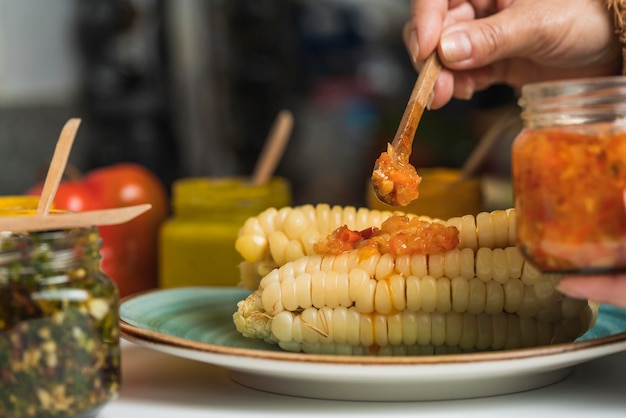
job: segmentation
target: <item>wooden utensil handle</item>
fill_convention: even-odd
[[[392,144],[398,153],[404,155],[410,155],[412,147],[412,143],[420,120],[424,111],[428,106],[436,80],[441,70],[441,64],[435,50],[426,60],[413,89],[393,142]]]
[[[24,232],[85,227],[121,224],[129,221],[145,212],[151,208],[151,204],[142,204],[138,205],[117,208],[97,210],[74,213],[53,213],[41,215],[28,215],[0,216],[0,231]]]

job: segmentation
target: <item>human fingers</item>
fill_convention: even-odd
[[[416,32],[412,22],[408,21],[404,25],[402,33],[403,41],[409,55],[412,64],[418,72],[420,68],[420,63],[417,59],[418,54],[419,50],[419,46],[417,42]]]
[[[556,288],[564,294],[573,298],[586,299],[601,303],[605,303],[626,309],[626,275],[609,275],[605,276],[568,276],[561,278]]]
[[[435,83],[432,100],[429,105],[429,109],[439,109],[449,102],[453,95],[454,83],[454,77],[449,71],[444,68],[443,67]],[[418,49],[416,35],[412,22],[408,21],[403,28],[403,37],[404,43],[411,58],[411,62],[418,74],[421,70],[424,62],[415,60],[412,53],[413,48]]]
[[[528,24],[528,14],[532,14],[532,11],[523,14],[524,18],[510,8],[485,18],[476,20],[459,22],[445,28],[442,33],[439,48],[442,61],[445,65],[455,69],[465,69],[476,68],[487,65],[512,56],[527,48],[530,43],[535,42],[528,31],[533,26]]]
[[[446,2],[427,0],[412,0],[412,19],[403,27],[403,40],[414,67],[419,72],[427,56],[438,44],[440,35],[437,31],[459,22],[470,21],[476,18],[477,14],[486,15],[508,5],[512,0],[450,0]],[[453,97],[461,99],[470,99],[476,91],[489,87],[493,83],[492,70],[474,70],[466,74],[457,72],[450,72],[444,68],[437,81],[430,109],[436,109],[442,107]]]
[[[447,67],[458,70],[467,70],[506,61],[515,58],[523,58],[544,69],[553,68],[567,69],[575,68],[583,72],[591,71],[597,75],[606,75],[615,72],[616,64],[620,56],[618,43],[614,31],[610,14],[601,2],[582,0],[553,0],[549,2],[538,2],[534,0],[517,0],[513,2],[502,0],[497,5],[503,9],[485,17],[462,21],[446,26],[442,32],[439,50],[442,63]],[[477,15],[484,14],[475,5]],[[470,0],[476,2],[486,0]]]
[[[443,67],[435,83],[432,100],[429,106],[429,109],[433,110],[441,108],[449,102],[453,96],[455,84],[455,77],[452,72],[444,68]]]
[[[459,22],[472,20],[476,18],[476,13],[471,0],[451,0],[447,1],[435,0],[413,0],[411,10],[411,18],[408,25],[407,41],[410,33],[411,43],[410,54],[414,61],[423,61],[437,46],[439,42],[443,28],[452,24]],[[496,0],[484,0],[493,4]],[[497,0],[499,1],[513,1],[511,0]]]
[[[482,18],[496,13],[510,6],[515,0],[469,0],[472,5],[475,12],[477,18]]]
[[[476,92],[481,91],[495,84],[497,80],[494,72],[492,66],[487,66],[472,70],[451,72],[454,76],[453,97],[458,99],[467,100],[471,99]]]
[[[403,27],[403,39],[414,68],[419,72],[425,58],[430,51],[430,44],[436,45],[437,41],[435,34],[438,27],[442,28],[461,22],[470,22],[478,17],[487,16],[509,6],[514,0],[449,0],[446,9],[444,3],[420,0],[412,0],[412,19]],[[460,99],[470,99],[476,91],[482,90],[490,86],[497,81],[493,66],[487,66],[483,68],[476,68],[465,71],[449,71],[445,67],[436,84],[431,109],[436,109],[442,107],[453,97]]]
[[[412,0],[411,5],[411,16],[410,25],[412,40],[410,51],[412,59],[416,62],[425,60],[428,55],[436,49],[442,32],[444,21],[448,12],[448,0]]]
[[[486,66],[475,70],[461,71],[451,71],[444,67],[441,71],[434,88],[434,92],[432,101],[430,105],[430,109],[439,109],[449,102],[453,97],[463,100],[470,100],[476,92],[483,90],[491,86],[499,80],[495,75],[494,69],[490,66]],[[421,71],[424,62],[414,62],[413,65],[417,72]]]

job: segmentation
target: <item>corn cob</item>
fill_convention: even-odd
[[[248,269],[261,260],[274,267],[261,279],[252,295],[239,303],[234,318],[235,326],[244,336],[263,339],[286,350],[342,354],[427,354],[508,349],[571,341],[584,333],[595,321],[597,307],[585,301],[567,298],[556,291],[557,276],[542,274],[524,260],[515,245],[514,210],[498,211],[437,222],[456,226],[460,232],[459,247],[441,254],[393,256],[389,254],[377,254],[363,258],[358,249],[337,255],[316,255],[312,249],[316,240],[334,228],[346,224],[355,229],[365,229],[391,213],[362,211],[358,221],[353,209],[347,209],[348,216],[344,218],[339,208],[308,207],[300,212],[296,208],[253,221],[254,228],[243,228],[240,237],[265,236],[255,227],[264,224],[268,236],[277,233],[284,237],[279,245],[269,239],[263,251],[253,250],[258,256],[246,258]],[[299,243],[302,251],[295,256],[286,249]],[[252,254],[246,246],[239,246],[243,256]],[[288,219],[299,219],[292,230]],[[318,225],[321,231],[311,231],[311,225]],[[317,220],[316,213],[321,213],[322,223]]]
[[[240,286],[250,290],[256,290],[260,279],[275,268],[306,255],[315,255],[313,247],[316,242],[336,229],[344,225],[353,230],[360,230],[379,225],[390,216],[402,212],[381,211],[350,207],[332,206],[325,204],[285,207],[281,209],[270,208],[253,217],[249,218],[240,229],[235,245],[236,249],[244,260],[240,265]],[[453,218],[446,221],[410,214],[405,215],[457,227],[460,238],[459,248],[468,248],[475,251],[480,247],[503,247],[515,245],[515,211],[511,209],[480,213],[475,217],[471,215]]]

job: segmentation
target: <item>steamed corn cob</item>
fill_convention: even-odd
[[[556,276],[543,276],[522,260],[514,246],[505,250],[504,264],[474,262],[472,267],[458,268],[452,275],[438,265],[432,270],[424,256],[402,256],[393,261],[388,254],[359,261],[357,249],[339,256],[305,256],[274,270],[262,279],[258,290],[240,304],[234,318],[238,329],[243,335],[279,344],[283,349],[292,351],[344,353],[348,354],[450,352],[515,348],[571,341],[586,331],[593,322],[594,310],[587,302],[563,297],[555,289]],[[461,262],[459,257],[472,256],[473,249],[451,250],[445,254]],[[475,261],[488,253],[501,251],[481,249]]]
[[[254,291],[258,286],[260,279],[275,268],[306,255],[315,255],[314,244],[338,228],[344,225],[353,230],[360,230],[379,225],[390,216],[401,212],[380,211],[361,208],[334,206],[321,204],[296,207],[287,207],[280,209],[271,208],[264,211],[257,216],[249,218],[240,229],[235,246],[244,260],[240,265],[241,286]],[[406,215],[459,228],[460,248],[467,248],[475,251],[480,247],[497,247],[502,248],[515,245],[515,224],[514,209],[480,213],[476,216],[470,215],[450,219],[446,221],[410,214]]]
[[[357,230],[378,224],[391,213],[348,209],[345,217],[340,209],[320,206],[303,210],[298,208],[263,214],[243,226],[238,247],[249,266],[264,267],[275,266],[259,281],[254,294],[239,303],[234,319],[237,328],[243,335],[277,344],[285,350],[345,354],[425,354],[527,347],[574,340],[591,326],[595,318],[595,307],[584,301],[564,297],[555,290],[556,276],[542,274],[524,261],[514,243],[514,210],[499,211],[443,221],[433,220],[458,227],[460,240],[457,248],[440,254],[393,256],[389,254],[374,254],[364,258],[359,249],[336,255],[314,255],[313,244],[332,229],[345,224]],[[274,234],[281,235],[280,245],[268,237]],[[240,244],[245,241],[263,245],[248,247]],[[299,246],[301,252],[287,250]]]
[[[277,267],[306,255],[311,255],[315,254],[313,247],[316,242],[329,234],[337,228],[344,225],[353,230],[359,230],[381,224],[383,220],[390,216],[395,212],[371,210],[364,208],[333,206],[324,204],[286,207],[280,209],[270,208],[262,212],[257,216],[249,218],[240,229],[235,245],[236,249],[241,255],[244,260],[240,265],[241,286],[250,290],[256,289],[261,278]]]

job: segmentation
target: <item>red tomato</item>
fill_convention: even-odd
[[[122,297],[137,292],[157,287],[158,283],[157,240],[160,227],[169,214],[169,205],[165,188],[154,174],[142,166],[131,163],[121,163],[91,171],[81,178],[62,181],[55,196],[54,206],[59,209],[65,209],[77,212],[149,203],[153,206],[149,211],[125,224],[99,227],[103,243],[101,250],[102,258],[101,269],[116,282]],[[31,195],[39,195],[44,185],[40,184],[26,192]]]

